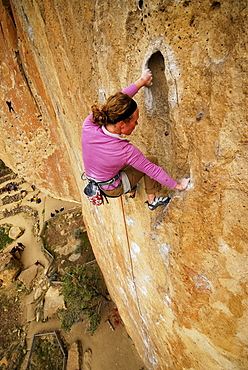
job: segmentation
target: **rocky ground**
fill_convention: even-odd
[[[65,266],[88,263],[96,263],[89,242],[84,239],[84,253],[78,249],[78,241],[75,237],[74,231],[80,229],[85,231],[83,223],[80,204],[72,203],[54,199],[34,188],[11,172],[7,170],[2,173],[0,181],[0,221],[1,235],[7,235],[11,238],[5,241],[7,246],[1,246],[0,253],[0,311],[2,322],[0,333],[0,369],[19,370],[26,369],[30,355],[30,351],[34,338],[44,344],[48,341],[49,345],[56,343],[56,334],[62,342],[67,359],[66,370],[140,370],[145,368],[135,349],[132,340],[128,335],[113,302],[103,299],[100,305],[102,316],[101,324],[92,337],[88,332],[88,320],[83,320],[73,326],[70,332],[64,332],[61,328],[61,323],[57,315],[57,309],[65,307],[64,297],[60,294],[61,282],[58,274]],[[10,253],[18,243],[22,243],[25,248],[14,253]],[[47,360],[42,369],[50,369]],[[57,368],[59,365],[53,365],[53,370]],[[46,355],[50,351],[46,347]]]

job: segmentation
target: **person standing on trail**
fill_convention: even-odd
[[[146,69],[138,80],[133,83],[120,92],[109,97],[104,105],[100,108],[95,105],[92,106],[92,113],[85,119],[82,129],[82,148],[85,171],[88,180],[96,182],[104,194],[111,197],[117,197],[130,192],[130,197],[135,198],[136,186],[142,177],[144,177],[148,208],[152,211],[159,206],[164,206],[168,204],[171,198],[167,197],[157,197],[156,194],[161,188],[161,184],[172,189],[185,190],[190,180],[185,178],[178,182],[170,177],[162,168],[157,165],[156,158],[152,157],[147,158],[128,140],[120,135],[130,135],[133,131],[138,123],[139,115],[139,110],[136,103],[132,98],[143,86],[150,87],[152,84],[152,74],[150,70]]]
[[[15,246],[11,249],[10,253],[12,256],[18,260],[22,259],[21,258],[20,251],[22,251],[24,250],[19,247],[20,246]]]

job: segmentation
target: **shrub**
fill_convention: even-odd
[[[83,232],[84,234],[83,230],[79,228],[80,229],[76,229],[74,232],[74,238],[77,239],[81,239],[83,236]]]
[[[13,238],[12,240],[8,235],[9,231],[11,227],[10,225],[3,225],[1,226],[0,227],[0,251],[4,249],[6,246],[7,245],[13,242]]]
[[[90,325],[89,331],[93,334],[100,322],[100,314],[97,312],[99,299],[103,296],[100,290],[100,284],[101,280],[99,266],[90,264],[92,265],[76,265],[76,267],[68,267],[63,277],[62,276],[63,284],[61,289],[61,293],[64,297],[67,309],[58,311],[61,317],[62,327],[65,331],[69,331],[75,322],[81,321],[84,316],[88,317]]]
[[[79,243],[76,248],[75,253],[80,253],[84,255],[85,261],[86,262],[90,261],[94,259],[94,256],[90,242],[88,238],[87,232],[82,230],[81,228],[74,230],[74,238],[79,240]]]
[[[38,338],[38,340],[36,341],[31,363],[28,370],[61,370],[63,365],[63,356],[59,346],[59,343],[52,338],[50,340],[46,339]]]

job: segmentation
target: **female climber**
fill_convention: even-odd
[[[143,86],[150,87],[152,84],[152,72],[148,69],[142,73],[140,78],[123,90],[109,97],[104,105],[100,109],[95,105],[92,106],[92,113],[85,119],[82,129],[82,147],[85,172],[88,180],[96,182],[106,196],[117,197],[130,192],[130,197],[135,198],[136,186],[140,179],[144,176],[145,190],[148,198],[147,203],[150,210],[153,210],[159,206],[165,206],[170,202],[170,197],[159,197],[155,195],[161,189],[161,184],[172,189],[185,190],[190,180],[185,178],[178,182],[173,179],[160,167],[157,164],[156,158],[152,157],[147,158],[128,140],[120,135],[130,135],[138,123],[139,115],[139,110],[136,103],[132,98]]]

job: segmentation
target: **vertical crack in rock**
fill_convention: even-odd
[[[26,73],[21,59],[21,55],[19,50],[17,51],[15,51],[15,53],[19,70],[22,76],[29,91],[30,95],[34,102],[36,106],[36,108],[39,113],[38,112],[40,119],[42,116],[42,114],[39,106],[34,94],[30,83]]]

